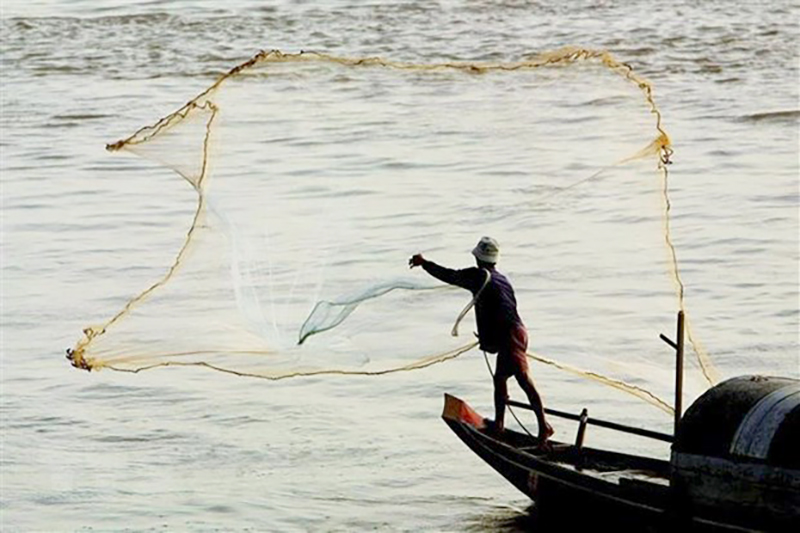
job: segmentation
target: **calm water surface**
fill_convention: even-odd
[[[420,372],[378,378],[303,379],[274,383],[228,377],[199,370],[157,371],[136,375],[76,372],[62,358],[85,325],[106,319],[165,270],[181,242],[195,205],[193,192],[181,182],[140,161],[105,153],[103,144],[126,135],[183,104],[223,72],[261,49],[316,50],[349,56],[377,56],[417,62],[451,60],[508,61],[566,45],[607,48],[654,83],[676,151],[672,172],[673,228],[694,325],[724,377],[750,372],[800,376],[800,304],[798,300],[800,60],[798,53],[800,9],[794,2],[566,2],[556,5],[533,2],[406,2],[388,6],[345,2],[230,2],[224,8],[203,2],[107,2],[4,2],[0,9],[2,108],[0,139],[2,202],[2,473],[0,480],[0,518],[3,531],[66,530],[373,530],[489,531],[523,529],[529,502],[467,450],[438,419],[444,390],[460,395],[485,412],[491,407],[491,385],[477,353]],[[646,404],[551,369],[533,366],[546,400],[569,411],[591,404],[594,415],[668,431],[670,419]],[[589,436],[590,442],[663,457],[666,449],[598,431]],[[574,295],[574,321],[591,321],[592,307]],[[543,344],[552,335],[546,318],[530,312]],[[673,331],[671,313],[651,331]],[[630,347],[664,354],[657,342]],[[569,440],[575,428],[558,424],[559,433]],[[418,229],[398,226],[397,237]],[[611,259],[622,272],[626,259]]]

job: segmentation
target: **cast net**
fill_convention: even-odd
[[[476,347],[465,322],[461,337],[450,336],[453,320],[470,296],[406,267],[407,258],[416,251],[449,266],[470,266],[469,250],[482,235],[493,235],[502,245],[500,269],[510,275],[539,360],[633,393],[665,409],[671,386],[673,358],[651,339],[685,302],[670,232],[667,163],[672,152],[649,84],[603,50],[563,49],[511,64],[450,63],[418,65],[373,58],[349,59],[314,53],[262,52],[225,75],[181,109],[107,148],[135,153],[175,171],[197,191],[197,208],[183,245],[165,273],[104,324],[89,327],[69,356],[76,367],[134,372],[164,366],[202,366],[229,373],[272,379],[329,373],[376,374],[416,369],[447,360]],[[714,379],[713,366],[689,331],[696,355],[696,384],[701,388]]]

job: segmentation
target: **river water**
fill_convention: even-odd
[[[2,446],[0,489],[0,525],[4,531],[144,530],[376,530],[488,531],[524,529],[529,501],[470,453],[439,420],[442,392],[458,394],[487,414],[491,408],[491,382],[477,353],[417,372],[379,377],[321,377],[272,382],[221,375],[201,369],[167,369],[135,374],[77,372],[62,357],[87,324],[103,321],[165,272],[181,243],[195,207],[195,193],[183,182],[105,151],[104,146],[179,107],[226,71],[261,49],[316,50],[343,56],[375,56],[418,63],[456,60],[511,61],[570,44],[608,50],[652,82],[676,151],[671,169],[672,228],[693,325],[724,378],[750,372],[800,377],[800,214],[800,64],[798,25],[800,10],[795,2],[517,2],[404,2],[390,5],[349,2],[230,2],[225,6],[199,1],[127,3],[119,0],[60,2],[10,0],[1,4],[2,120],[0,127],[0,176],[2,187]],[[592,415],[670,432],[670,417],[637,399],[535,363],[533,371],[548,404],[572,411],[590,404]],[[656,334],[672,332],[675,307],[633,294],[644,315],[659,307],[659,316],[635,327],[652,329],[653,342],[630,345],[632,351],[665,354]],[[555,304],[538,305],[533,289],[525,293],[533,341],[557,350]],[[669,451],[650,443],[593,430],[587,442],[662,457]],[[587,296],[571,294],[569,320],[590,324],[597,308]],[[630,258],[610,256],[608,265],[622,273],[619,288],[637,281],[625,275]],[[586,337],[614,347],[608,332],[588,329]],[[600,218],[614,219],[616,203],[596,204]],[[555,420],[559,436],[569,441],[575,427]],[[402,225],[396,228],[398,240],[416,228]]]

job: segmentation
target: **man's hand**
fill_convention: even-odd
[[[413,268],[417,266],[421,266],[425,261],[424,257],[420,254],[415,254],[408,260],[409,268]]]

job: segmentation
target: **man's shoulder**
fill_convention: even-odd
[[[475,266],[471,266],[458,270],[457,273],[458,277],[462,280],[463,286],[474,292],[480,289],[485,280],[486,275],[484,270]]]
[[[471,279],[476,279],[482,280],[484,279],[486,270],[475,266],[471,266],[459,270],[459,273],[463,276],[468,277]],[[494,275],[494,271],[489,274]]]
[[[506,275],[501,272],[495,268],[491,272],[494,277],[497,277],[503,279],[507,279]]]
[[[492,278],[496,281],[498,281],[511,287],[511,283],[507,276],[495,269],[492,272]]]

